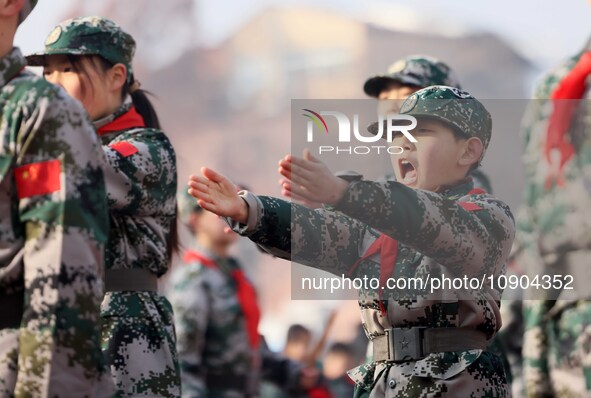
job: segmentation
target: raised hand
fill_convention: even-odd
[[[332,173],[324,163],[311,155],[307,148],[301,158],[289,155],[279,161],[279,173],[286,178],[280,181],[283,195],[305,203],[316,203],[335,204],[341,199],[349,184],[342,179],[333,175]]]
[[[200,206],[204,209],[223,217],[229,217],[241,223],[246,223],[248,219],[248,207],[245,202],[237,193],[236,187],[229,179],[213,170],[203,166],[200,171],[202,176],[191,175],[188,183],[189,187],[188,193],[197,199]]]

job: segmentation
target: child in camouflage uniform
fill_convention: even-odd
[[[526,181],[524,206],[519,211],[517,239],[520,243],[519,261],[525,265],[530,278],[552,275],[572,275],[574,290],[527,289],[524,298],[524,321],[526,325],[523,353],[524,380],[527,397],[586,397],[591,395],[591,305],[589,287],[589,266],[591,262],[591,136],[590,108],[591,40],[580,52],[564,61],[545,76],[537,87],[523,123],[524,159]]]
[[[198,206],[194,198],[186,193],[179,195],[180,218],[194,235],[195,239],[190,249],[183,253],[183,263],[174,270],[169,280],[167,295],[173,305],[177,335],[183,397],[202,398],[242,398],[258,396],[261,379],[272,382],[284,390],[296,391],[300,385],[303,367],[298,363],[270,352],[258,332],[260,313],[254,286],[245,275],[243,267],[237,259],[229,254],[229,250],[236,241],[239,235],[225,233],[227,226],[222,219]]]
[[[397,113],[403,100],[416,91],[431,85],[444,85],[461,89],[460,83],[450,67],[438,59],[424,55],[412,55],[396,61],[389,67],[386,73],[369,78],[364,85],[364,92],[369,96],[378,99],[378,112],[383,115],[390,113]],[[507,376],[512,386],[513,391],[518,393],[521,389],[521,352],[523,328],[521,313],[522,309],[521,300],[502,300],[501,310],[503,327],[488,348],[502,356],[505,365]],[[470,171],[474,186],[492,194],[492,186],[489,178],[480,167]]]
[[[180,381],[172,309],[169,302],[157,292],[157,278],[167,271],[176,237],[176,162],[174,149],[167,137],[160,129],[158,119],[149,101],[135,79],[131,64],[135,49],[134,39],[113,22],[99,17],[85,17],[68,20],[55,27],[46,40],[44,52],[27,57],[31,64],[43,66],[45,79],[64,87],[73,97],[81,101],[92,119],[100,137],[107,160],[105,175],[110,216],[110,228],[106,256],[105,287],[106,293],[101,306],[103,352],[109,365],[120,396],[176,397],[180,395]]]
[[[103,171],[104,157],[97,138],[80,104],[59,88],[24,70],[26,60],[12,41],[17,25],[24,20],[36,4],[36,0],[4,2],[0,5],[0,130],[0,397],[56,397],[81,396],[104,397],[113,394],[113,383],[106,370],[100,349],[99,308],[102,295],[101,274],[108,232],[107,209]]]
[[[278,256],[352,278],[378,278],[381,286],[391,277],[402,278],[453,275],[459,278],[488,275],[495,278],[504,273],[514,234],[514,222],[509,208],[502,202],[472,187],[468,172],[479,163],[490,140],[492,125],[490,116],[482,104],[464,91],[444,86],[432,86],[416,92],[404,101],[400,112],[417,117],[418,127],[413,131],[419,142],[413,143],[398,135],[391,144],[405,147],[402,155],[392,156],[397,182],[345,181],[332,175],[325,165],[313,158],[306,160],[289,156],[281,162],[282,173],[292,180],[284,183],[284,191],[289,195],[334,206],[334,210],[324,209],[313,210],[278,199],[244,192],[237,196],[231,182],[211,169],[202,168],[203,176],[191,176],[190,191],[204,208],[233,220],[233,228]],[[500,327],[499,304],[502,291],[496,286],[485,286],[474,291],[465,289],[430,292],[420,288],[410,291],[361,289],[359,301],[363,323],[369,339],[374,343],[373,361],[349,373],[357,384],[357,395],[374,397],[481,396],[502,397],[510,395],[503,366],[498,357],[484,349]],[[371,132],[379,132],[375,125]]]

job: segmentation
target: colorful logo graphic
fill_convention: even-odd
[[[302,114],[303,116],[308,118],[314,122],[318,127],[321,131],[323,128],[328,135],[328,128],[327,124],[324,119],[321,115],[311,110],[307,109],[303,109],[303,111],[308,112],[308,114]]]

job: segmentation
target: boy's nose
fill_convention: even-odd
[[[414,143],[407,139],[406,138],[403,142],[402,146],[405,151],[413,150],[415,147]]]

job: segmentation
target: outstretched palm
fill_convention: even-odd
[[[289,155],[279,161],[279,173],[285,178],[280,181],[283,195],[305,203],[312,203],[318,208],[321,203],[330,204],[335,204],[340,200],[348,187],[348,183],[340,178],[334,176],[327,166],[321,161],[311,155],[308,149],[306,149],[302,158]]]
[[[232,218],[240,222],[244,222],[247,215],[247,211],[246,204],[237,193],[236,187],[229,179],[213,170],[202,166],[201,170],[202,176],[190,176],[189,185],[189,193],[198,200],[199,205],[206,210],[210,211],[220,216]]]

